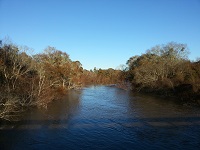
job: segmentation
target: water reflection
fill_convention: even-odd
[[[83,149],[156,149],[154,148],[163,149],[197,149],[200,145],[199,138],[200,140],[200,112],[197,108],[178,105],[170,101],[163,100],[155,97],[135,94],[131,92],[112,87],[98,86],[95,86],[76,91],[71,91],[60,101],[56,101],[50,105],[49,104],[48,110],[40,110],[36,109],[27,113],[23,120],[16,123],[9,123],[5,124],[1,123],[0,128],[0,149]]]
[[[167,117],[187,117],[191,116],[191,117],[195,116],[199,116],[199,107],[183,105],[181,104],[177,104],[173,99],[169,99],[165,98],[166,99],[161,99],[160,97],[145,95],[138,94],[134,96],[131,96],[129,97],[134,97],[134,101],[133,98],[131,100],[130,98],[129,105],[127,106],[131,107],[130,110],[136,110],[137,113],[139,113],[139,117],[147,118],[151,118],[151,117],[155,118],[156,117],[160,118]],[[132,93],[130,94],[132,95]]]

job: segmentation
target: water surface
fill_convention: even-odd
[[[200,109],[190,106],[179,105],[167,99],[162,99],[150,96],[140,95],[136,95],[129,91],[122,90],[114,87],[102,86],[92,86],[78,91],[70,91],[63,100],[53,102],[48,108],[47,110],[39,110],[37,109],[29,111],[21,121],[9,124],[1,123],[0,128],[0,149],[49,149],[117,149],[189,149],[200,149]]]

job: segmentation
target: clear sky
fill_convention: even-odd
[[[104,69],[112,67],[114,69],[118,66],[125,63],[132,55],[139,55],[143,53],[148,49],[158,44],[165,44],[172,41],[187,44],[191,52],[189,58],[192,60],[200,56],[200,0],[0,0],[0,40],[9,35],[13,42],[19,45],[26,45],[34,49],[34,53],[41,53],[48,45],[53,46],[60,50],[67,52],[73,61],[78,60],[82,63],[83,67],[87,69],[92,69],[95,67]]]

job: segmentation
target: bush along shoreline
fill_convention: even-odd
[[[195,103],[200,105],[200,61],[192,62],[187,59],[189,52],[187,45],[183,44],[179,44],[174,42],[172,42],[165,45],[158,45],[150,49],[144,54],[140,56],[134,56],[130,58],[127,62],[128,68],[124,73],[124,79],[131,83],[133,91],[136,91],[148,93],[152,93],[160,95],[167,97],[176,97],[180,102]]]
[[[26,108],[37,107],[42,108],[46,108],[51,101],[60,99],[68,90],[73,89],[78,89],[86,85],[93,84],[113,84],[117,82],[120,76],[120,70],[108,69],[107,70],[99,69],[90,70],[90,71],[83,69],[81,63],[78,61],[72,61],[67,53],[58,50],[54,47],[49,46],[45,49],[43,53],[37,54],[31,56],[27,54],[28,47],[21,47],[11,44],[4,44],[0,49],[0,119],[9,120],[18,120],[19,116]]]

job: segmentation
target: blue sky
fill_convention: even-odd
[[[200,56],[200,0],[0,0],[0,40],[9,35],[13,42],[19,45],[26,45],[34,49],[35,54],[43,51],[48,45],[53,46],[60,50],[67,52],[72,60],[79,60],[85,69],[92,69],[95,67],[104,69],[109,68],[115,68],[120,65],[125,63],[132,55],[139,55],[143,53],[148,49],[158,44],[165,44],[172,41],[187,44],[190,50],[189,58],[192,60]]]

